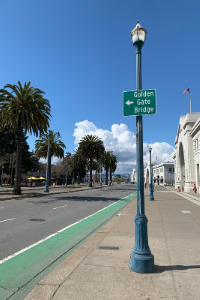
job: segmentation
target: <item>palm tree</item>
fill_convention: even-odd
[[[85,173],[85,168],[87,163],[86,159],[83,158],[79,151],[77,151],[73,154],[72,158],[72,162],[73,172],[77,172],[78,174],[78,184],[80,184],[81,174]]]
[[[12,128],[14,132],[17,131],[17,154],[16,161],[15,184],[13,194],[20,195],[21,193],[21,173],[22,151],[22,147],[23,131],[25,134],[28,132],[37,136],[46,132],[49,125],[49,121],[51,116],[50,111],[51,106],[48,100],[43,97],[44,92],[37,88],[31,87],[31,82],[25,83],[23,88],[19,80],[17,85],[13,85],[9,84],[5,85],[3,89],[0,89],[0,129],[8,125]],[[6,90],[8,89],[12,91]]]
[[[103,158],[102,162],[104,169],[105,167],[106,173],[106,185],[108,185],[108,172],[111,162],[111,157],[112,151],[105,151],[103,155]]]
[[[51,175],[51,164],[52,156],[57,156],[55,157],[63,158],[64,156],[64,148],[66,148],[65,144],[60,140],[61,138],[60,134],[57,132],[52,131],[54,130],[49,130],[49,132],[42,135],[41,136],[38,140],[35,141],[35,156],[38,158],[44,158],[46,159],[48,155],[48,144],[49,134],[50,132],[50,146],[49,165],[49,181],[48,185],[51,185],[51,179],[50,181]]]
[[[110,182],[112,182],[112,173],[114,173],[117,167],[117,157],[113,154],[111,152],[110,167]]]
[[[89,159],[90,161],[90,181],[89,186],[92,187],[92,173],[93,161],[94,159],[98,160],[103,154],[105,150],[103,143],[103,142],[98,136],[94,135],[86,135],[79,143],[78,150],[80,154],[85,159]]]

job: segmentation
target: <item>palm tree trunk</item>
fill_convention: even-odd
[[[80,184],[80,169],[78,172],[78,184]]]
[[[110,185],[112,181],[112,172],[110,168]]]
[[[89,187],[92,187],[92,158],[90,158],[90,180]]]
[[[106,185],[108,185],[108,167],[106,167]]]
[[[13,168],[11,168],[10,179],[10,186],[12,186],[13,182]]]
[[[51,154],[49,157],[49,181],[48,185],[51,186]]]
[[[23,133],[23,129],[21,125],[21,121],[19,121],[18,126],[18,132],[17,145],[17,149],[16,166],[15,179],[15,183],[13,191],[14,196],[15,195],[21,195],[21,168],[22,150],[22,145]]]

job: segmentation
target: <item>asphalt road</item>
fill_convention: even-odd
[[[8,200],[0,203],[0,260],[1,260],[25,248],[70,225],[86,217],[135,192],[136,190],[136,186],[131,184],[115,184],[110,187],[104,187],[100,189],[95,189],[59,194],[49,195],[36,198],[27,198],[16,200]],[[44,221],[30,221],[33,219],[39,219]]]

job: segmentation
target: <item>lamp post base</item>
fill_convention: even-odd
[[[145,255],[140,255],[133,253],[132,253],[130,257],[130,269],[135,272],[138,273],[153,273],[154,269],[154,256],[153,254]]]
[[[45,188],[44,192],[47,192],[48,194],[49,190],[48,186],[45,186]]]

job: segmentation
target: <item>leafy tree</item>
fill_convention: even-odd
[[[63,174],[63,184],[65,184],[66,178],[66,163],[67,165],[67,173],[72,172],[72,154],[68,152],[67,152],[65,157],[63,159],[59,160],[57,164],[56,165],[56,171],[59,172],[59,175]],[[68,162],[67,160],[68,158]]]
[[[10,174],[11,178],[10,183],[12,186],[14,177],[14,172],[16,167],[16,163],[17,141],[17,129],[15,133],[14,133],[11,128],[10,129],[7,125],[0,133],[0,152],[1,160],[4,159],[4,173]],[[22,144],[22,162],[21,169],[23,173],[33,169],[33,170],[37,170],[38,168],[38,160],[34,155],[34,153],[29,151],[29,146],[27,142],[27,135],[26,137],[23,131]]]
[[[103,142],[98,136],[94,135],[85,135],[84,138],[80,140],[78,148],[78,151],[83,158],[85,159],[89,159],[90,161],[90,181],[89,186],[92,187],[92,174],[93,162],[95,159],[97,160],[101,159],[100,158],[103,154],[105,150],[103,143]]]
[[[49,130],[50,136],[50,147],[49,166],[49,184],[48,182],[49,186],[51,182],[50,177],[51,179],[51,161],[53,156],[60,157],[58,158],[63,158],[64,156],[64,148],[66,148],[65,144],[61,141],[61,138],[58,132],[54,132],[53,130]],[[47,133],[44,134],[43,133],[39,139],[35,141],[35,154],[37,158],[47,158],[48,154],[48,144],[49,134]]]
[[[50,113],[50,104],[48,100],[43,97],[44,92],[37,88],[31,87],[31,82],[25,83],[23,88],[19,80],[17,85],[13,85],[9,84],[5,85],[3,89],[0,89],[0,129],[7,125],[11,127],[15,133],[17,130],[17,154],[16,161],[15,184],[13,194],[20,195],[21,193],[21,178],[22,156],[22,150],[23,130],[25,134],[28,132],[37,136],[42,134],[47,131],[49,125]]]

